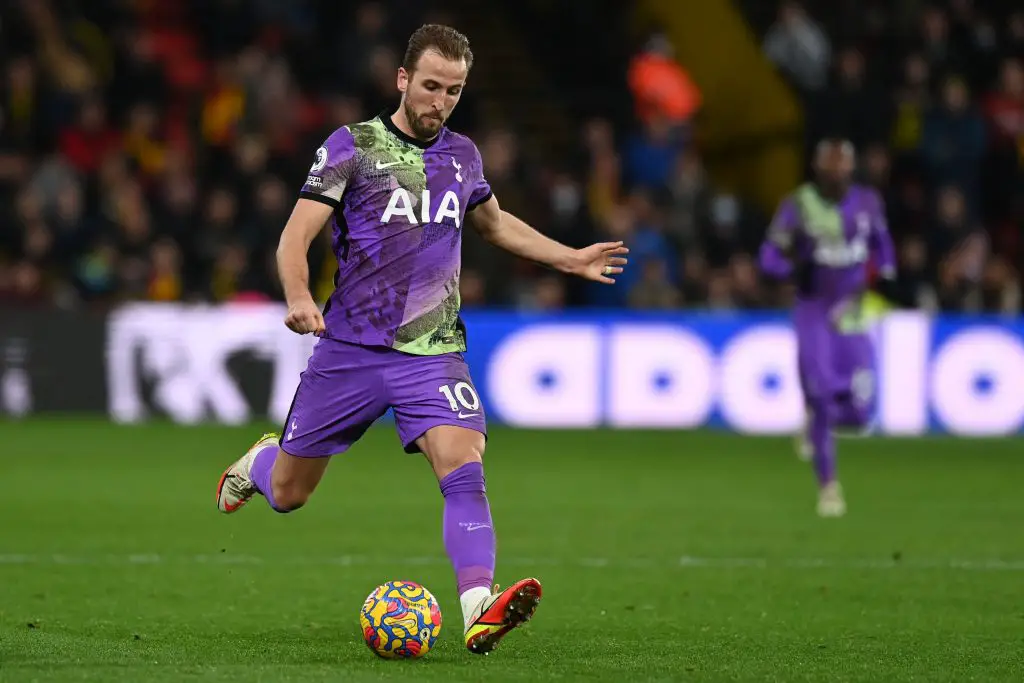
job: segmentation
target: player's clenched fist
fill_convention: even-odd
[[[319,336],[325,331],[324,319],[319,308],[312,299],[290,304],[285,321],[286,326],[291,330],[300,334],[312,333]]]

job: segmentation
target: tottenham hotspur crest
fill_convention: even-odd
[[[455,157],[451,157],[452,165],[456,169],[456,173],[455,177],[458,183],[464,182],[461,173],[462,166],[456,161]]]

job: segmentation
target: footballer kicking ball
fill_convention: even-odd
[[[390,659],[423,657],[433,647],[440,632],[442,621],[441,611],[435,598],[423,585],[409,581],[392,581],[379,586],[367,597],[360,611],[360,622],[365,642],[374,653],[383,658]]]

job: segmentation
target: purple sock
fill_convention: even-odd
[[[262,448],[256,456],[250,473],[254,484],[259,491],[266,499],[271,508],[278,512],[288,512],[288,510],[283,510],[278,507],[273,497],[273,491],[271,483],[271,477],[274,463],[277,457],[278,445],[272,444]]]
[[[492,588],[496,556],[496,541],[486,491],[482,463],[472,462],[463,465],[440,480],[440,488],[444,497],[443,534],[445,548],[455,571],[459,595],[469,589],[479,587]]]
[[[835,480],[836,463],[834,438],[831,432],[831,419],[825,406],[820,406],[812,411],[811,430],[810,434],[813,451],[813,463],[819,486],[825,486]]]

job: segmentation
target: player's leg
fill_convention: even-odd
[[[301,458],[289,454],[280,448],[278,434],[266,434],[223,473],[218,484],[216,497],[218,508],[227,514],[237,511],[255,495],[259,493],[263,494],[271,508],[282,513],[293,511],[304,504],[321,479],[328,463],[329,456],[317,458]]]
[[[331,455],[345,452],[386,409],[379,352],[325,338],[317,343],[306,369],[302,374],[281,438],[274,434],[266,435],[223,473],[217,489],[217,506],[223,513],[235,512],[257,493],[262,494],[272,509],[279,512],[290,512],[304,505],[321,480]]]
[[[453,565],[463,613],[467,647],[475,653],[488,654],[508,632],[532,617],[541,596],[541,584],[534,578],[520,580],[502,592],[492,592],[496,555],[496,538],[487,496],[483,464],[486,436],[486,423],[483,410],[462,356],[451,355],[400,360],[395,372],[389,376],[389,390],[399,435],[407,452],[422,452],[437,476],[444,500],[443,529],[444,545]]]
[[[489,654],[507,633],[532,617],[541,597],[541,584],[534,578],[522,579],[503,591],[491,590],[496,559],[495,548],[496,540],[486,490],[482,461],[484,435],[467,427],[441,424],[433,427],[415,441],[416,448],[423,452],[437,476],[445,503],[443,519],[444,545],[454,567],[463,614],[467,649],[478,654]]]
[[[801,390],[804,398],[804,408],[805,410],[803,422],[799,431],[794,437],[794,444],[795,450],[799,459],[804,462],[811,462],[813,455],[813,448],[810,435],[812,410],[807,400],[807,382],[801,369],[798,369],[798,373]]]
[[[819,489],[818,504],[818,514],[824,516],[841,516],[845,511],[841,486],[837,478],[835,441],[833,431],[835,414],[834,401],[836,382],[833,357],[835,336],[826,313],[809,306],[805,308],[797,307],[795,319],[798,344],[798,363],[804,391],[808,415],[811,458]]]
[[[868,334],[849,334],[840,336],[836,341],[834,357],[838,388],[835,406],[835,421],[837,426],[862,430],[868,428],[874,415],[876,395],[876,381],[874,351],[872,340]]]

